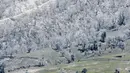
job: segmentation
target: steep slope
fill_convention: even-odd
[[[29,4],[24,1],[16,1],[11,4],[18,2],[14,7],[10,7],[14,9],[20,6],[17,5],[19,5],[23,7],[20,12],[16,12],[19,10],[13,10],[10,12],[7,11],[7,15],[5,10],[11,10],[6,6],[4,7],[8,9],[2,10],[5,11],[5,12],[1,12],[2,14],[0,22],[0,57],[2,60],[6,58],[7,58],[13,62],[18,54],[29,53],[34,52],[37,50],[42,50],[46,51],[46,48],[50,48],[50,52],[52,50],[58,52],[56,53],[65,54],[63,56],[67,62],[73,54],[77,60],[85,56],[91,56],[92,53],[96,53],[96,55],[101,55],[105,50],[109,48],[113,49],[118,47],[119,48],[124,49],[125,45],[124,41],[128,39],[129,39],[130,32],[129,28],[130,18],[129,19],[130,13],[129,0],[124,0],[126,1],[120,0],[88,0],[50,0],[46,2],[44,2],[44,0],[37,1],[41,4],[36,8],[36,4],[34,3]],[[22,2],[24,6],[24,3],[28,5],[25,9],[21,4]],[[31,2],[34,2],[38,0],[35,0]],[[66,59],[66,55],[67,53],[67,57]],[[12,57],[14,57],[13,61]]]
[[[28,10],[36,8],[47,1],[49,0],[1,0],[0,3],[0,10],[1,8],[0,15],[0,19],[2,19],[14,16],[22,13],[27,11]]]

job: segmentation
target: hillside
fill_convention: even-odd
[[[26,68],[53,65],[63,64],[67,64],[73,62],[72,57],[74,57],[75,61],[77,61],[83,59],[87,59],[93,57],[104,55],[106,53],[120,52],[122,50],[126,49],[126,40],[129,40],[130,36],[130,1],[128,0],[73,0],[15,0],[9,1],[11,0],[1,0],[0,3],[0,57],[0,61],[5,64],[5,69],[10,72],[16,70]]]

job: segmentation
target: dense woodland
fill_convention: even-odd
[[[83,58],[80,56],[87,56],[90,54],[98,52],[100,56],[100,54],[101,54],[108,49],[111,49],[118,48],[124,51],[125,47],[125,41],[130,38],[130,31],[129,27],[130,19],[129,14],[130,16],[130,1],[128,0],[0,0],[0,57],[2,60],[6,58],[10,59],[14,57],[18,54],[29,53],[34,52],[38,50],[46,50],[48,48],[62,54],[62,56],[63,56],[68,60],[64,54],[67,54],[67,57],[72,57],[72,55],[77,59]]]

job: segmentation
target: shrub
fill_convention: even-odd
[[[106,32],[103,32],[101,35],[101,39],[100,40],[101,42],[105,42],[106,34]]]
[[[85,68],[84,68],[81,73],[87,73],[87,69]]]
[[[1,64],[0,67],[0,73],[5,73],[4,70],[4,64]]]

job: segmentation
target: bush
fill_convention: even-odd
[[[81,73],[87,73],[87,69],[85,68],[84,68]]]
[[[0,67],[0,73],[5,73],[4,70],[4,64],[1,64]]]
[[[100,40],[101,42],[105,42],[106,34],[106,32],[103,32],[101,35],[101,39]]]

